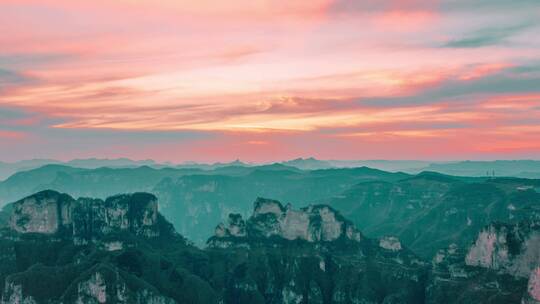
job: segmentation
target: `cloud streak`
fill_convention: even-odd
[[[0,149],[0,159],[43,157],[67,158],[84,156],[150,158],[166,160],[268,160],[311,155],[326,158],[394,158],[395,145],[403,148],[402,158],[439,158],[526,157],[538,155],[540,148],[529,143],[538,141],[540,63],[537,2],[522,0],[509,5],[504,1],[412,1],[408,0],[362,1],[323,0],[303,2],[277,1],[239,1],[218,4],[212,1],[69,1],[5,0],[0,6],[0,54],[0,136],[10,149]]]
[[[446,43],[443,47],[456,48],[474,48],[497,45],[508,43],[507,39],[515,34],[520,32],[525,29],[529,28],[534,24],[528,23],[522,24],[513,26],[488,28],[476,31],[465,36],[466,37],[451,40]]]

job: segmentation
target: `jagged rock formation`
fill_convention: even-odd
[[[171,304],[176,303],[248,304],[255,303],[322,303],[326,304],[373,303],[540,303],[540,224],[535,221],[524,221],[517,224],[494,223],[482,229],[468,247],[453,244],[437,252],[431,264],[420,259],[397,237],[388,235],[375,240],[365,236],[336,210],[326,205],[315,205],[297,209],[274,200],[257,199],[251,216],[245,219],[239,214],[230,214],[227,223],[218,225],[205,250],[197,249],[175,232],[171,225],[159,214],[156,197],[146,193],[117,195],[104,200],[72,197],[52,191],[43,191],[14,203],[9,209],[10,214],[7,226],[0,228],[0,304],[141,303]]]
[[[524,222],[516,225],[510,225],[499,223],[492,224],[483,229],[479,234],[475,243],[469,250],[466,257],[466,261],[467,265],[484,267],[510,274],[514,276],[524,277],[528,277],[535,268],[540,265],[540,225],[536,223]]]
[[[337,211],[326,205],[316,205],[294,210],[290,205],[284,206],[278,201],[259,198],[255,203],[253,215],[245,221],[239,214],[230,214],[228,224],[219,224],[216,229],[216,234],[208,241],[209,251],[227,261],[234,260],[238,265],[224,297],[250,299],[257,303],[374,303],[380,302],[422,303],[426,265],[407,249],[402,247],[398,239],[394,237],[387,237],[380,240],[372,240],[364,237],[351,222],[342,217]]]
[[[216,295],[212,288],[193,271],[186,270],[195,268],[190,260],[180,262],[165,256],[165,252],[175,252],[180,257],[185,254],[198,254],[198,250],[187,243],[157,211],[157,202],[155,196],[145,193],[139,193],[113,196],[105,200],[82,198],[76,200],[67,195],[52,191],[43,191],[14,203],[8,227],[0,229],[0,281],[4,285],[0,290],[0,303],[42,304],[97,303],[149,303],[162,304],[185,303],[196,299],[194,303],[216,303]]]
[[[350,240],[359,241],[363,238],[361,234],[352,223],[344,218],[331,207],[324,205],[311,206],[298,210],[294,210],[290,204],[284,207],[279,201],[258,198],[255,203],[254,211],[247,224],[239,214],[230,214],[229,217],[228,227],[221,223],[216,229],[216,237],[211,240],[211,246],[226,246],[227,240],[238,241],[238,238],[244,238],[252,242],[256,239],[262,240],[274,237],[282,238],[288,240],[303,240],[309,242],[330,242],[335,241],[341,238]]]
[[[535,222],[524,221],[514,225],[499,223],[494,223],[487,226],[479,232],[478,236],[469,248],[463,250],[456,245],[451,245],[448,249],[439,251],[433,262],[433,267],[427,289],[428,303],[438,303],[442,301],[449,303],[474,303],[485,299],[491,303],[537,303],[540,298],[539,288],[540,282],[538,277],[540,262],[540,225]]]

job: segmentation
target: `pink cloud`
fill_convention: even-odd
[[[433,11],[425,10],[391,10],[375,15],[373,18],[374,27],[375,26],[383,30],[398,31],[412,31],[425,30],[427,26],[432,26],[435,22],[439,21],[439,14]]]
[[[9,139],[21,139],[27,136],[26,135],[26,134],[22,132],[0,130],[0,138]]]
[[[396,146],[403,147],[403,157],[420,158],[436,154],[445,157],[482,153],[520,153],[538,151],[536,145],[526,144],[539,139],[535,125],[540,117],[537,92],[530,88],[508,92],[495,88],[493,92],[458,91],[454,96],[437,95],[431,99],[428,93],[440,89],[448,95],[453,89],[511,73],[515,79],[530,77],[511,71],[538,59],[538,49],[527,43],[456,49],[441,47],[441,42],[471,31],[473,27],[493,27],[497,14],[472,19],[462,11],[445,12],[439,6],[439,1],[247,1],[217,3],[213,1],[69,1],[5,0],[0,6],[0,66],[30,79],[0,90],[0,105],[18,108],[37,115],[27,118],[5,120],[0,123],[32,132],[160,132],[199,132],[216,135],[211,139],[194,140],[189,143],[161,143],[140,151],[127,144],[117,143],[120,150],[138,157],[185,158],[234,158],[240,156],[259,160],[303,156],[314,153],[327,158],[392,157]],[[4,130],[0,137],[17,140],[25,135]],[[521,12],[505,11],[520,20]],[[114,149],[100,151],[108,156]],[[48,146],[45,137],[40,146]]]

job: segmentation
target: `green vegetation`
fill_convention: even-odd
[[[366,168],[324,169],[308,171],[277,164],[257,167],[238,166],[220,167],[212,170],[163,168],[77,169],[55,165],[20,173],[0,184],[0,198],[38,189],[64,189],[67,194],[46,190],[32,196],[36,204],[51,200],[57,202],[58,233],[50,236],[34,233],[18,234],[7,228],[15,204],[7,204],[0,213],[0,281],[10,283],[0,289],[2,294],[15,292],[8,285],[23,285],[23,293],[41,303],[71,302],[94,295],[81,294],[81,286],[99,286],[95,273],[102,275],[108,299],[121,295],[133,303],[156,300],[184,303],[281,303],[286,299],[308,299],[309,303],[347,303],[356,301],[421,303],[449,298],[460,300],[490,298],[493,303],[511,302],[521,298],[526,288],[526,278],[500,274],[493,270],[463,265],[465,253],[484,226],[507,227],[506,246],[510,259],[520,255],[530,231],[538,230],[537,222],[540,218],[540,180],[517,178],[456,177],[433,172],[425,172],[415,175],[392,173]],[[312,210],[328,207],[338,210],[335,219],[348,225],[353,222],[366,237],[358,244],[344,238],[314,244],[297,239],[290,241],[276,235],[268,237],[259,229],[276,229],[280,219],[271,213],[259,214],[256,221],[248,218],[257,197],[271,197],[277,199],[282,212],[287,212],[286,203],[293,203],[295,207],[311,205]],[[225,248],[200,249],[213,234],[217,224],[226,220],[237,225],[244,225],[247,236],[212,237],[208,244],[222,244]],[[397,252],[381,248],[377,238],[388,235],[399,236],[402,248]],[[462,249],[438,265],[428,265],[440,251],[449,247]],[[324,224],[322,217],[310,217],[310,228],[320,232]],[[12,224],[23,226],[29,224],[30,216],[21,213]],[[83,198],[75,200],[69,195],[109,197],[105,200]],[[159,202],[159,214],[155,213],[154,201]],[[272,200],[256,200],[255,207],[261,204]],[[126,189],[135,193],[116,195]],[[463,290],[463,295],[457,295],[454,290]]]

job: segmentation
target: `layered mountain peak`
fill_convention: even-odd
[[[51,235],[59,234],[72,237],[77,242],[85,242],[116,232],[129,232],[138,236],[149,237],[156,237],[160,235],[158,223],[159,219],[157,199],[154,195],[146,193],[123,194],[110,197],[105,200],[86,198],[73,199],[71,196],[54,191],[46,190],[27,197],[14,203],[9,226],[13,230],[19,233],[34,233]]]
[[[363,238],[361,234],[351,222],[347,220],[331,207],[326,205],[311,205],[307,207],[296,210],[290,204],[283,206],[279,201],[261,198],[258,198],[254,204],[254,210],[252,215],[246,222],[240,214],[230,214],[226,224],[222,223],[217,226],[215,232],[215,237],[210,240],[211,245],[223,245],[222,240],[261,239],[277,238],[287,240],[303,240],[309,242],[331,242],[340,239],[359,241]],[[393,244],[391,246],[397,246]]]

